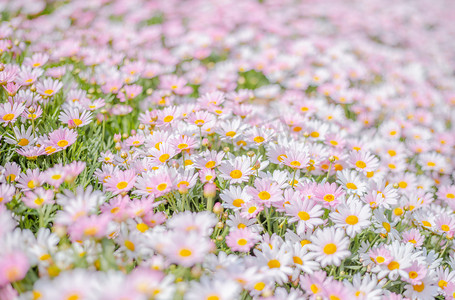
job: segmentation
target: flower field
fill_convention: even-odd
[[[455,44],[455,1],[403,0],[260,0],[73,0],[3,0],[0,7],[0,300],[158,300],[311,299],[318,300],[455,299]]]

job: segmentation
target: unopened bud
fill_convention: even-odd
[[[202,275],[202,271],[201,267],[196,265],[197,266],[194,266],[191,270],[191,275],[196,278],[198,278]]]
[[[138,126],[139,130],[144,130],[145,129],[145,125],[143,124],[141,124]]]
[[[216,226],[218,229],[223,229],[224,227],[224,223],[222,222],[218,222]]]
[[[0,72],[4,70],[4,68],[5,68],[3,64],[0,64]]]
[[[120,143],[116,143],[115,148],[118,152],[119,151],[121,150],[121,146]]]
[[[221,242],[223,240],[223,236],[219,235],[220,236],[217,236],[216,240]]]
[[[222,213],[223,212],[223,208],[221,204],[222,203],[217,202],[217,204],[216,202],[213,208],[213,212],[218,215]]]
[[[202,141],[202,145],[206,147],[209,145],[209,141],[208,138],[204,138]]]
[[[399,188],[399,184],[398,183],[394,183],[393,186],[396,190],[397,189]]]
[[[329,161],[333,163],[334,161],[335,163],[336,158],[334,156],[330,156],[329,159]]]
[[[36,91],[36,87],[33,85],[30,86],[30,91],[35,92]]]
[[[153,89],[152,88],[148,88],[146,91],[147,96],[148,95],[151,95],[153,93]]]
[[[125,139],[129,137],[128,133],[123,133],[122,135],[123,139]]]
[[[304,132],[303,135],[306,139],[307,138],[309,137],[309,133],[308,132]]]
[[[214,198],[216,195],[216,185],[213,183],[209,182],[205,184],[203,189],[203,193],[206,198]]]
[[[255,155],[254,151],[248,151],[247,154],[249,157],[253,157]]]
[[[179,164],[178,162],[174,160],[173,162],[172,160],[172,167],[176,169],[178,169],[180,165]]]
[[[179,193],[182,194],[187,194],[188,192],[188,186],[185,184],[181,184],[178,189]]]
[[[121,158],[125,159],[129,156],[128,155],[126,152],[122,152],[120,155]]]
[[[230,152],[230,148],[229,147],[225,147],[224,146],[223,151],[227,153]]]
[[[28,111],[33,114],[36,110],[34,110],[36,109],[32,106],[28,108]]]

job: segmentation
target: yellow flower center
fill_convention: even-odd
[[[266,200],[270,199],[271,196],[269,192],[265,191],[262,191],[258,193],[258,197],[262,200]]]
[[[6,114],[1,118],[5,121],[12,121],[10,120],[14,119],[15,115],[13,114]]]
[[[346,186],[348,189],[356,190],[357,188],[357,186],[353,183],[347,183]]]
[[[377,256],[376,259],[377,263],[381,263],[380,264],[384,262],[385,260],[385,258],[381,256]]]
[[[25,138],[23,138],[19,140],[18,145],[21,146],[25,146],[29,144],[29,140]]]
[[[302,265],[303,263],[302,259],[300,257],[296,256],[293,257],[293,262],[296,264]]]
[[[233,206],[237,207],[241,207],[241,205],[245,203],[244,200],[240,199],[234,199],[232,205],[233,203]]]
[[[54,93],[54,90],[50,89],[48,89],[44,91],[44,94],[49,95],[50,95]]]
[[[82,120],[81,120],[77,118],[76,118],[72,120],[75,124],[76,126],[80,126],[82,124]]]
[[[167,188],[167,184],[166,183],[162,183],[157,186],[157,190],[162,191],[163,191]]]
[[[127,239],[124,243],[125,246],[128,250],[133,251],[135,250],[135,244],[132,242],[128,240]]]
[[[265,287],[265,283],[263,282],[259,282],[255,284],[254,287],[255,290],[262,291]]]
[[[170,157],[170,155],[166,153],[164,154],[163,154],[159,157],[159,161],[163,163],[167,161]]]
[[[236,132],[234,131],[228,131],[226,134],[226,136],[231,137],[231,138],[235,136],[236,134]]]
[[[119,181],[121,182],[117,183],[116,187],[120,190],[126,188],[128,184],[126,181]]]
[[[425,287],[424,283],[419,284],[421,285],[413,285],[413,289],[418,292],[419,292],[419,293],[423,291]]]
[[[358,217],[354,215],[351,215],[347,217],[345,221],[346,221],[346,223],[350,225],[354,225],[358,223]]]
[[[330,255],[334,254],[337,250],[337,246],[335,244],[331,243],[330,243],[326,245],[325,245],[323,249],[323,252],[328,255]]]
[[[57,142],[57,145],[62,148],[68,145],[69,144],[68,141],[64,140],[61,140]]]
[[[389,266],[387,266],[390,271],[392,271],[399,268],[400,266],[400,264],[396,261],[392,261],[387,265]]]
[[[208,161],[205,165],[205,167],[209,169],[213,168],[216,164],[216,162],[212,160],[213,161]]]
[[[301,220],[306,221],[310,219],[310,215],[306,212],[304,211],[300,211],[298,214],[298,216]]]
[[[328,202],[332,202],[335,198],[333,194],[326,194],[323,198],[324,201]]]
[[[301,165],[302,164],[298,161],[293,161],[289,164],[293,167],[300,167]]]
[[[272,269],[273,268],[280,268],[281,264],[280,263],[277,259],[273,259],[271,260],[267,263],[268,267]]]
[[[137,224],[136,228],[141,232],[143,233],[148,230],[149,226],[144,223],[141,223]]]
[[[174,118],[172,115],[169,115],[167,116],[162,120],[167,123],[171,122]]]
[[[366,163],[360,160],[358,161],[357,161],[355,165],[357,165],[355,166],[362,169],[366,167]]]
[[[242,177],[243,174],[242,173],[240,170],[234,170],[230,172],[230,177],[234,179],[238,179]]]
[[[237,243],[238,245],[243,246],[247,244],[247,240],[243,238],[242,238],[238,240]]]
[[[179,251],[179,255],[183,257],[188,257],[192,255],[192,251],[190,249],[184,248]]]
[[[178,145],[178,148],[181,150],[189,147],[189,145],[185,143],[182,143]]]
[[[266,139],[262,138],[264,137],[258,136],[253,139],[256,143],[261,143]]]

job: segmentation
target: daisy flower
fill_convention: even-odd
[[[352,283],[345,279],[343,282],[345,285],[355,291],[354,296],[355,294],[355,299],[362,300],[381,300],[382,291],[382,287],[383,283],[378,281],[375,275],[366,275],[362,276],[358,273],[353,276]]]
[[[177,154],[176,150],[168,143],[163,143],[159,145],[159,149],[153,148],[148,149],[148,153],[152,156],[152,162],[157,165],[157,166],[166,164],[171,158]]]
[[[272,203],[281,201],[282,197],[282,191],[278,185],[278,184],[267,178],[257,178],[254,183],[254,187],[248,186],[246,189],[247,193],[251,196],[253,200],[263,204],[267,207],[271,207]]]
[[[256,217],[260,212],[264,210],[264,205],[255,201],[250,201],[241,205],[241,209],[240,214],[241,217],[249,219],[256,218]]]
[[[438,287],[430,276],[426,276],[422,281],[420,284],[411,284],[404,286],[405,290],[403,294],[405,296],[411,299],[431,299],[435,297],[438,293]]]
[[[219,170],[221,172],[220,177],[227,180],[232,184],[246,182],[249,178],[249,176],[253,174],[253,170],[249,163],[248,159],[244,157],[235,157],[234,159],[226,160],[221,163]]]
[[[36,85],[36,92],[41,95],[45,97],[50,97],[58,93],[63,86],[63,83],[57,80],[54,80],[50,78],[48,78],[40,82],[39,81]]]
[[[33,132],[31,131],[33,130],[32,126],[28,127],[26,131],[24,125],[21,125],[20,129],[16,127],[13,128],[14,134],[15,135],[8,134],[8,135],[4,137],[5,141],[9,144],[17,145],[21,147],[25,147],[26,146],[35,144],[36,138]]]
[[[223,280],[215,278],[211,278],[204,276],[198,281],[192,281],[189,289],[185,296],[185,300],[225,300],[238,299],[240,296],[241,288],[239,284],[231,279],[227,279]]]
[[[311,253],[312,257],[321,264],[321,268],[330,265],[340,266],[342,260],[350,256],[349,246],[350,242],[349,238],[345,236],[344,232],[340,229],[336,229],[332,227],[316,230],[314,234],[310,239],[312,243],[308,245],[308,249]]]
[[[337,181],[344,189],[348,194],[355,194],[360,196],[364,194],[367,190],[367,184],[359,173],[355,170],[347,170],[347,169],[336,173]]]
[[[369,220],[371,216],[371,211],[368,205],[364,205],[360,202],[352,199],[346,203],[348,204],[342,204],[338,205],[336,211],[330,213],[330,218],[335,224],[335,228],[341,228],[345,229],[347,235],[352,238],[359,233],[365,228],[369,227],[371,223]]]
[[[336,183],[329,183],[328,182],[321,184],[317,185],[314,194],[314,200],[318,201],[326,207],[334,207],[338,205],[344,198],[345,194],[341,186],[337,186]]]
[[[303,234],[308,230],[312,230],[316,227],[323,224],[324,222],[321,217],[324,213],[322,207],[311,200],[305,198],[300,201],[294,201],[288,204],[285,204],[285,214],[290,217],[287,222],[290,224],[297,222],[297,227],[296,229],[298,234]]]
[[[282,163],[287,166],[290,167],[295,170],[296,169],[300,169],[308,167],[310,160],[309,154],[308,153],[304,147],[303,151],[302,149],[297,150],[297,148],[293,149],[289,149],[286,151],[282,157]]]
[[[225,153],[220,151],[220,152],[215,151],[211,150],[213,151],[206,151],[201,153],[201,157],[198,157],[195,161],[194,165],[196,168],[203,169],[203,168],[212,169],[218,166],[221,162],[225,154]]]
[[[19,176],[18,183],[17,181],[16,187],[21,188],[23,192],[24,191],[32,190],[40,186],[44,183],[45,176],[44,173],[40,172],[39,169],[27,169],[26,173],[21,173]]]
[[[92,117],[91,112],[85,110],[79,111],[79,109],[75,108],[67,108],[60,112],[59,119],[60,122],[67,124],[69,128],[72,128],[81,127],[91,123],[92,119]]]
[[[210,241],[203,237],[195,233],[191,233],[179,231],[175,231],[177,232],[166,234],[164,242],[166,246],[160,249],[167,258],[172,262],[185,267],[190,267],[198,263],[201,263],[212,248]]]
[[[242,228],[244,229],[240,229],[232,231],[229,234],[226,238],[226,245],[231,248],[232,251],[249,252],[252,247],[256,244],[259,239],[257,234],[252,232],[247,228]]]
[[[249,202],[252,198],[247,192],[246,189],[244,189],[239,186],[229,186],[229,187],[225,189],[220,193],[220,197],[223,201],[223,207],[230,209],[237,210],[241,209],[242,205]]]
[[[52,190],[46,190],[40,187],[38,188],[37,188],[32,191],[27,191],[24,193],[24,197],[21,199],[23,200],[25,205],[31,208],[37,209],[47,204],[52,204],[53,202],[54,194]]]
[[[415,255],[413,252],[414,247],[411,243],[403,244],[399,241],[395,241],[390,244],[386,245],[386,247],[390,252],[392,259],[387,265],[383,264],[375,266],[372,270],[372,272],[378,273],[378,278],[382,278],[387,277],[392,280],[396,280],[400,276],[404,278],[408,278],[408,274],[406,271],[407,268],[411,266],[412,261],[419,253]]]
[[[16,190],[14,186],[13,185],[5,184],[0,184],[0,206],[5,204],[11,201],[13,198],[16,192]]]
[[[365,174],[369,172],[373,172],[377,170],[379,166],[379,161],[374,155],[367,151],[351,151],[349,159],[349,162],[352,168],[354,168],[359,172]]]
[[[78,135],[77,132],[72,129],[64,128],[60,128],[55,130],[49,134],[47,141],[43,142],[43,145],[47,154],[49,155],[55,152],[63,150],[67,148],[73,144],[76,140]]]
[[[27,272],[30,267],[29,261],[26,255],[20,251],[16,251],[13,253],[5,253],[0,256],[0,284],[1,286],[21,280],[24,278]]]
[[[134,171],[130,170],[127,170],[123,171],[118,171],[117,173],[113,174],[112,173],[112,177],[108,178],[105,184],[104,185],[107,191],[113,192],[114,196],[115,195],[122,193],[127,192],[132,189],[136,180],[136,175]]]
[[[24,112],[25,108],[25,106],[21,103],[16,103],[12,104],[8,102],[1,104],[0,105],[0,123],[2,123],[4,127],[8,126],[10,124],[14,124],[19,116]]]
[[[247,129],[247,125],[239,118],[235,118],[235,119],[228,121],[224,121],[218,124],[216,131],[220,136],[221,140],[233,143],[233,140],[240,137],[245,131]]]
[[[292,253],[287,251],[286,247],[275,247],[274,246],[272,250],[268,244],[262,243],[260,247],[261,247],[262,251],[257,250],[259,249],[254,249],[254,254],[257,260],[257,265],[262,267],[266,273],[268,275],[274,279],[278,284],[282,284],[288,282],[289,278],[287,277],[292,274],[292,263],[293,265]]]
[[[190,233],[197,233],[198,235],[207,236],[211,235],[213,228],[216,224],[217,220],[214,214],[206,211],[197,213],[188,211],[176,214],[167,222],[167,226],[172,229],[179,231]]]
[[[320,269],[319,263],[314,261],[308,251],[306,247],[302,247],[300,243],[296,243],[292,244],[288,242],[285,246],[289,247],[291,252],[292,252],[294,265],[292,266],[295,268],[291,276],[293,280],[297,280],[302,272],[309,274],[311,274],[315,271]]]

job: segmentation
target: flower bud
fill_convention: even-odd
[[[206,198],[214,198],[216,195],[216,185],[213,183],[209,182],[204,185],[203,193]]]

